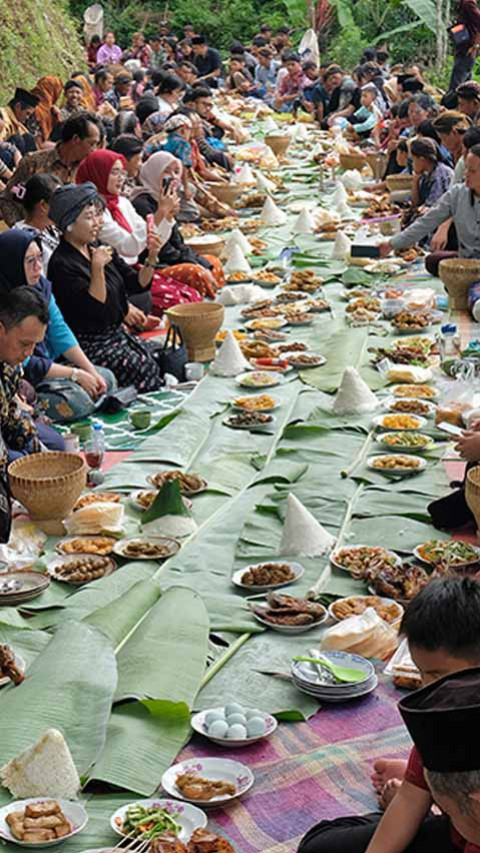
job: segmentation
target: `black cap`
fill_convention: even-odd
[[[36,107],[41,99],[29,91],[22,88],[17,87],[13,98],[13,102],[15,103],[19,102],[23,105],[29,107]]]
[[[398,707],[405,723],[427,770],[447,773],[480,770],[480,740],[478,736],[480,725],[480,668],[472,668],[449,675],[417,691],[401,700]]]

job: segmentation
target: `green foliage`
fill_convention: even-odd
[[[21,85],[26,87],[33,86],[40,76],[47,75],[57,75],[65,79],[73,68],[84,67],[85,63],[75,25],[67,13],[62,2],[51,0],[21,0],[21,2],[5,2],[0,5],[0,54],[2,58],[2,74],[0,80],[0,95],[3,102],[10,97],[16,86]]]

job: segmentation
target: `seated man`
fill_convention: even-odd
[[[197,83],[201,82],[213,88],[218,88],[219,80],[224,76],[223,67],[220,54],[216,49],[209,47],[204,36],[196,36],[192,38],[193,58],[193,64],[196,66],[198,74]]]
[[[407,765],[403,767],[404,777],[395,796],[384,814],[376,813],[363,816],[351,816],[331,821],[323,821],[311,829],[302,840],[299,847],[299,853],[431,853],[453,853],[459,849],[450,842],[448,819],[430,814],[432,797],[422,776],[418,752],[413,748]],[[402,621],[401,632],[408,640],[411,655],[420,672],[423,684],[427,685],[480,663],[480,584],[472,578],[440,578],[428,584],[410,603]],[[409,703],[430,688],[426,687],[399,703]],[[398,762],[395,769],[398,774],[400,769]],[[446,812],[444,802],[439,802]]]
[[[30,92],[21,88],[17,88],[13,97],[6,106],[0,109],[0,118],[2,121],[2,128],[0,134],[0,141],[12,141],[20,151],[23,154],[36,149],[36,145],[33,136],[30,134],[26,125],[29,118],[33,115],[35,108],[39,102],[39,98]]]
[[[288,52],[282,56],[285,67],[287,73],[278,80],[276,93],[273,105],[275,110],[282,112],[291,112],[294,107],[294,103],[303,96],[303,88],[310,83],[303,70],[299,55],[292,52]]]

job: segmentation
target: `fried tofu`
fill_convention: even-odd
[[[37,818],[46,817],[52,815],[61,814],[61,809],[59,803],[52,800],[46,800],[44,801],[30,804],[25,807],[25,818]]]
[[[12,812],[7,814],[5,819],[7,824],[10,826],[14,823],[17,822],[22,822],[24,818],[24,812]]]
[[[63,820],[61,816],[56,814],[43,817],[35,818],[24,817],[24,825],[25,829],[35,829],[39,828],[41,829],[45,828],[49,829],[53,829],[62,824]]]
[[[49,829],[32,829],[30,830],[25,830],[23,837],[23,841],[27,842],[44,842],[48,841],[55,840],[56,836],[54,831]]]
[[[13,836],[19,840],[23,840],[25,832],[22,821],[14,821],[9,824],[10,830]]]
[[[70,834],[73,830],[73,826],[69,821],[65,819],[59,826],[55,827],[54,831],[57,838],[61,838],[66,836]]]

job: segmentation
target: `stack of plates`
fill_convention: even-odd
[[[292,662],[292,677],[294,685],[300,690],[319,699],[323,703],[339,703],[366,695],[376,688],[378,681],[373,665],[366,659],[358,655],[334,651],[327,651],[320,654],[333,664],[357,669],[364,674],[364,679],[356,683],[342,683],[335,681],[333,675],[329,676],[315,664],[304,662]],[[307,656],[314,657],[318,656],[314,650],[310,650]]]

